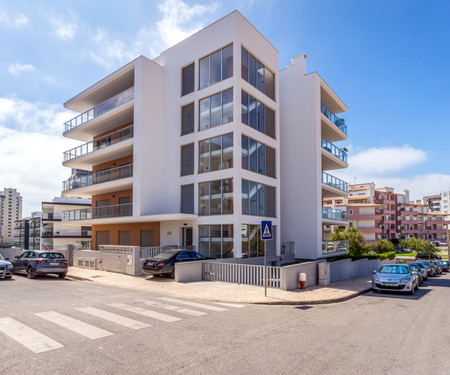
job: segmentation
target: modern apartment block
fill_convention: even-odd
[[[15,225],[14,229],[16,232],[17,246],[23,249],[30,250],[39,250],[41,242],[41,219],[42,213],[37,211],[32,213],[30,217],[25,218],[15,221]]]
[[[292,59],[292,64],[280,72],[280,89],[281,165],[282,169],[281,180],[281,232],[282,242],[295,242],[295,258],[314,259],[348,253],[348,248],[340,248],[333,252],[326,251],[332,244],[326,241],[329,232],[333,226],[348,227],[348,218],[345,207],[330,207],[324,204],[327,198],[336,197],[346,199],[348,192],[348,183],[333,176],[333,170],[348,168],[346,149],[338,147],[339,142],[347,139],[347,124],[337,115],[346,111],[347,107],[327,83],[316,72],[306,73],[306,54]]]
[[[93,173],[75,177],[64,182],[62,195],[92,198],[92,207],[63,211],[63,223],[92,226],[92,248],[96,249],[102,244],[139,246],[143,247],[168,245],[193,246],[203,254],[221,258],[237,257],[256,258],[265,254],[264,242],[259,240],[260,220],[273,220],[275,240],[267,242],[269,255],[280,254],[280,106],[278,52],[239,12],[235,11],[150,60],[142,55],[67,101],[64,106],[80,114],[65,124],[64,136],[85,143],[64,153],[64,166]],[[333,95],[328,104],[339,111],[345,107]],[[345,167],[345,161],[331,152],[330,163]],[[333,132],[345,137],[344,132],[339,129]],[[320,175],[320,164],[316,172]]]
[[[19,192],[15,189],[11,188],[4,188],[4,190],[0,192],[0,243],[5,243],[9,244],[13,243],[17,239],[14,235],[14,222],[22,218],[22,197]]]

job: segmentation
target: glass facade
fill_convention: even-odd
[[[203,130],[227,123],[232,122],[233,120],[233,90],[232,88],[200,100],[199,105],[199,129]]]
[[[199,142],[199,173],[201,173],[224,169],[233,167],[233,133],[229,133],[224,135],[204,140]]]
[[[230,45],[199,60],[199,88],[201,89],[233,76],[233,45]]]
[[[269,70],[258,60],[246,50],[246,49],[242,47],[241,54],[241,77],[255,87],[260,91],[266,94],[271,99],[275,100],[275,81],[274,74]]]
[[[269,217],[276,217],[276,208],[275,187],[270,186],[242,179],[242,214]]]
[[[242,242],[242,258],[256,257],[260,257],[265,255],[265,241],[261,240],[260,225],[241,224]]]
[[[199,252],[204,255],[219,258],[232,258],[234,245],[233,236],[233,224],[227,224],[225,225],[199,225]]]
[[[256,141],[242,134],[242,168],[248,170],[271,177],[275,178],[275,149],[263,144]]]
[[[242,90],[241,97],[241,122],[275,139],[275,112],[254,98],[250,95],[243,91]]]
[[[223,180],[218,180],[199,183],[199,216],[214,215],[218,215],[233,214],[233,179],[225,179]]]

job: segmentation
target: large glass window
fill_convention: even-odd
[[[233,121],[233,88],[227,90],[200,100],[199,111],[200,111],[199,118],[199,126],[200,130],[203,130]]]
[[[233,133],[223,135],[205,140],[199,142],[199,173],[201,173],[223,169],[229,168],[233,168]]]
[[[263,144],[256,141],[242,134],[242,168],[248,170],[271,177],[275,178],[275,149]]]
[[[181,135],[189,134],[194,132],[194,102],[189,104],[182,107],[182,113],[181,115],[182,119],[181,124],[182,122],[181,131]]]
[[[219,258],[231,258],[234,256],[233,251],[234,246],[233,235],[233,224],[227,224],[225,225],[199,225],[199,252],[204,255]]]
[[[242,258],[255,257],[261,257],[265,255],[266,247],[266,242],[260,239],[261,237],[261,230],[260,225],[241,224],[242,252]],[[273,240],[267,242],[267,250],[268,256],[272,256],[276,254],[276,226],[272,227]]]
[[[241,97],[241,122],[275,139],[275,112],[254,98],[250,95],[243,91],[242,90]]]
[[[182,146],[181,147],[181,176],[190,175],[190,174],[194,174],[194,143],[192,143]]]
[[[228,78],[233,76],[233,47],[234,46],[230,45],[205,57],[200,60],[199,65],[200,72],[199,77],[199,88],[201,89]]]
[[[276,209],[275,211],[276,204],[275,187],[270,186],[242,179],[242,214],[259,216],[272,217],[276,217]]]
[[[184,67],[182,70],[182,96],[183,96],[192,92],[195,90],[195,64],[193,63],[188,66]]]
[[[210,215],[218,215],[233,214],[233,183],[232,179],[225,179],[223,180],[218,180],[199,183],[199,215],[203,216]]]
[[[272,99],[275,100],[274,74],[244,48],[242,46],[241,55],[241,77],[262,92]]]

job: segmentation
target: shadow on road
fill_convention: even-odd
[[[37,275],[35,278],[30,280],[31,281],[42,281],[40,282],[46,281],[50,281],[54,282],[55,281],[65,282],[69,282],[73,281],[68,278],[65,278],[61,279],[56,275]],[[16,273],[17,274],[14,274],[12,281],[15,277],[26,278],[27,278],[26,274]]]

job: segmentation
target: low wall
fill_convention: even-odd
[[[15,259],[15,256],[18,256],[22,254],[23,252],[24,251],[19,248],[14,248],[0,248],[0,253],[5,259],[9,257],[9,261],[11,261]]]
[[[193,282],[202,281],[203,271],[202,269],[204,261],[195,261],[191,262],[183,262],[175,264],[175,282]]]
[[[381,261],[378,259],[368,260],[367,258],[354,261],[348,258],[330,263],[330,282],[332,282],[358,277],[372,275],[374,270],[378,270],[380,266],[384,264],[395,263],[395,261],[389,259]]]
[[[299,288],[299,277],[300,273],[306,273],[306,286],[310,286],[318,284],[318,264],[324,261],[312,261],[310,262],[301,263],[288,266],[281,267],[280,284],[280,288],[283,290],[291,290]]]

